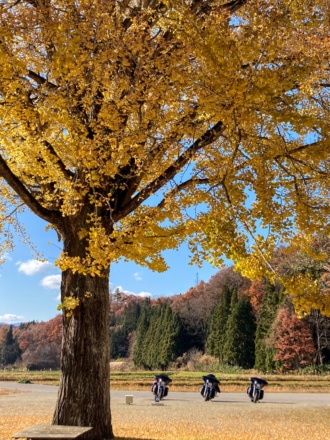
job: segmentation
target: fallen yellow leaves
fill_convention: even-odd
[[[8,416],[1,416],[0,423],[0,440],[10,440],[13,434],[24,429],[29,426],[36,424],[47,424],[51,423],[51,417],[28,417],[23,415],[24,410],[19,411],[20,415]]]
[[[256,404],[248,402],[240,403],[228,400],[210,402],[185,400],[173,400],[169,398],[156,405],[151,399],[143,399],[131,405],[115,400],[111,402],[112,416],[112,423],[116,440],[251,440],[323,440],[330,437],[330,420],[328,416],[329,406],[301,406],[284,403],[276,403],[269,400]],[[14,433],[34,424],[51,424],[53,405],[40,401],[39,417],[32,415],[31,408],[23,401],[17,400],[18,405],[11,403],[9,408],[6,404],[7,395],[0,406],[0,440],[10,440]],[[5,395],[4,390],[0,390],[0,394]]]
[[[117,439],[133,440],[138,439],[167,440],[219,440],[219,438],[227,440],[314,440],[330,438],[330,425],[327,408],[306,408],[299,410],[290,411],[287,405],[280,405],[275,409],[273,405],[259,404],[243,405],[227,403],[225,407],[220,403],[216,402],[206,403],[202,401],[198,404],[186,401],[179,404],[165,403],[159,406],[155,405],[141,406],[127,406],[114,407],[112,411],[112,418],[114,430]]]

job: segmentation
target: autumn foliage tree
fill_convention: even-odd
[[[330,294],[328,281],[330,268],[330,237],[324,234],[318,235],[308,236],[301,242],[293,241],[289,247],[281,246],[274,253],[273,264],[285,286],[287,284],[289,291],[293,289],[293,298],[296,310],[302,316],[309,313],[313,310],[319,310],[322,315],[329,315],[328,311]]]
[[[62,333],[62,323],[61,316],[57,315],[56,317],[46,322],[22,324],[19,329],[18,336],[18,340],[19,346],[22,351],[22,360],[24,365],[29,369],[59,368],[60,362],[61,335]]]
[[[306,322],[298,318],[294,312],[286,308],[282,308],[279,312],[275,324],[274,322],[275,332],[275,342],[274,346],[276,352],[274,358],[278,363],[283,371],[296,370],[307,365],[310,365],[315,357],[316,351],[311,332]]]
[[[207,259],[219,266],[223,255],[232,259],[250,277],[271,271],[266,260],[280,239],[291,240],[293,229],[300,238],[318,231],[329,232],[329,70],[328,66],[329,24],[328,3],[324,0],[306,1],[218,0],[134,0],[106,2],[99,0],[7,0],[0,3],[0,194],[0,216],[3,248],[10,245],[17,211],[27,208],[55,229],[63,245],[63,251],[57,262],[62,271],[61,302],[63,313],[62,375],[53,423],[94,426],[89,440],[113,438],[109,405],[109,267],[122,257],[155,270],[166,270],[166,264],[161,254],[164,249],[176,248],[188,237],[194,263]],[[258,226],[267,227],[267,235],[257,235]],[[252,250],[247,245],[252,236],[255,246]]]

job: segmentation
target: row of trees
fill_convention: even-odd
[[[232,268],[226,268],[221,270],[206,283],[202,282],[184,294],[156,300],[144,299],[117,291],[110,295],[110,351],[112,359],[129,358],[140,368],[166,370],[172,363],[181,364],[185,354],[194,350],[210,355],[219,364],[234,365],[246,368],[254,367],[261,371],[288,370],[298,369],[308,365],[320,365],[330,362],[330,318],[325,317],[318,309],[300,319],[296,314],[289,295],[285,295],[282,287],[278,284],[273,284],[266,280],[252,282],[234,272]],[[61,315],[45,323],[34,322],[22,324],[18,327],[4,326],[0,327],[0,365],[5,366],[15,364],[31,369],[59,368],[62,325]]]
[[[60,315],[59,315],[47,322],[34,322],[23,323],[16,327],[4,325],[0,327],[0,366],[4,367],[14,364],[30,369],[50,369],[59,368],[60,364],[60,357],[62,330],[62,320]]]
[[[262,372],[277,369],[296,369],[306,365],[322,365],[330,360],[330,320],[320,310],[312,309],[309,314],[296,312],[291,297],[281,284],[270,282],[266,277],[259,281],[251,281],[229,267],[221,270],[206,283],[202,282],[184,294],[156,300],[146,299],[124,294],[118,289],[110,295],[110,354],[112,359],[129,358],[140,368],[165,369],[173,362],[191,350],[197,350],[212,356],[219,364],[237,365],[246,368],[254,367]],[[62,318],[58,316],[46,323],[25,323],[16,328],[9,326],[0,326],[0,365],[22,364],[28,368],[58,368],[60,364],[60,352],[62,328]],[[279,247],[272,260],[272,264],[278,271],[299,279],[302,273],[306,279],[310,277],[314,284],[319,286],[320,295],[329,295],[328,271],[322,260],[314,255],[330,254],[329,238],[316,236],[312,246],[313,252],[310,256],[302,249],[291,252]],[[301,295],[307,294],[302,288]]]
[[[157,302],[129,297],[119,292],[112,296],[111,307],[111,358],[131,357],[136,365],[147,368],[163,368],[175,359],[178,354],[194,349],[212,356],[220,363],[256,368],[262,371],[270,371],[276,369],[297,369],[307,365],[322,365],[330,361],[330,320],[323,311],[322,306],[318,309],[311,308],[309,313],[293,304],[291,294],[278,282],[272,282],[268,279],[251,281],[229,267],[221,270],[206,283],[202,282],[184,294],[161,299]],[[330,256],[330,241],[325,235],[313,238],[309,249],[298,247],[294,250],[282,247],[278,248],[272,257],[271,264],[280,277],[290,277],[295,280],[302,280],[299,292],[300,297],[305,300],[310,296],[310,285],[317,286],[319,296],[324,298],[323,303],[326,304],[329,293],[329,273],[327,262]],[[165,361],[155,353],[164,343],[167,348],[171,327],[171,321],[165,322],[161,310],[166,306],[171,308],[177,326],[173,336],[172,348]]]
[[[251,282],[230,268],[220,270],[208,283],[202,282],[183,295],[176,295],[166,299],[162,298],[157,301],[144,300],[118,293],[111,300],[111,358],[130,357],[137,366],[148,368],[165,368],[182,353],[195,349],[214,357],[219,364],[237,365],[246,368],[254,367],[260,371],[287,370],[297,369],[309,365],[322,365],[330,361],[330,319],[314,308],[309,314],[300,314],[296,312],[290,296],[279,283],[272,283],[266,279]],[[301,254],[297,258],[287,257],[287,265],[294,260],[293,267],[301,267]],[[280,250],[282,266],[284,263],[283,250]],[[304,270],[307,274],[309,264],[305,262]],[[313,272],[318,276],[318,272],[314,266]]]
[[[235,365],[246,368],[254,367],[261,371],[271,371],[277,369],[287,370],[298,369],[307,365],[322,365],[330,361],[330,319],[323,315],[319,310],[315,310],[301,318],[295,312],[290,296],[285,293],[281,285],[273,284],[266,279],[252,282],[237,273],[230,267],[221,270],[206,283],[202,282],[184,294],[155,300],[127,295],[119,291],[110,294],[110,351],[112,359],[129,358],[139,367],[153,369],[165,369],[179,358],[184,358],[184,353],[195,350],[212,356],[218,364]],[[4,367],[11,364],[22,365],[29,369],[59,368],[62,326],[62,319],[59,315],[50,321],[38,323],[34,322],[25,323],[17,327],[3,325],[0,329],[0,365]]]

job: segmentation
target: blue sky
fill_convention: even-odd
[[[57,240],[57,235],[53,231],[45,232],[46,223],[34,215],[26,213],[24,217],[24,222],[32,241],[47,261],[43,263],[37,261],[31,253],[29,246],[17,241],[15,251],[8,256],[6,262],[0,266],[0,322],[11,323],[33,321],[48,321],[58,314],[57,307],[59,303],[60,284],[61,274],[54,264],[61,250],[61,244]],[[131,263],[120,262],[112,266],[110,275],[111,291],[120,286],[122,291],[143,296],[147,295],[156,298],[160,296],[169,296],[186,292],[202,280],[206,282],[219,270],[206,262],[202,268],[189,265],[189,255],[187,247],[183,246],[177,251],[166,251],[164,255],[168,264],[171,268],[165,273],[157,273]]]

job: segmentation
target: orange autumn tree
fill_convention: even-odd
[[[290,241],[294,230],[301,237],[321,231],[327,235],[329,220],[329,64],[328,5],[325,0],[230,0],[126,0],[109,2],[97,0],[0,0],[0,55],[0,219],[3,249],[11,245],[11,226],[17,226],[15,212],[27,208],[57,231],[64,248],[56,264],[62,269],[61,304],[63,311],[62,373],[53,423],[95,427],[86,438],[96,440],[113,438],[109,394],[109,272],[111,264],[123,258],[158,271],[167,270],[161,251],[176,247],[188,239],[194,264],[206,259],[219,266],[224,256],[231,259],[251,277],[269,272],[268,259],[278,242]],[[255,248],[248,248],[252,237]]]
[[[294,312],[286,308],[281,308],[273,325],[275,341],[274,345],[276,352],[274,358],[278,363],[279,368],[284,371],[297,370],[307,365],[311,365],[315,361],[316,353],[316,349],[314,345],[311,331],[309,328],[307,323],[296,316]]]

